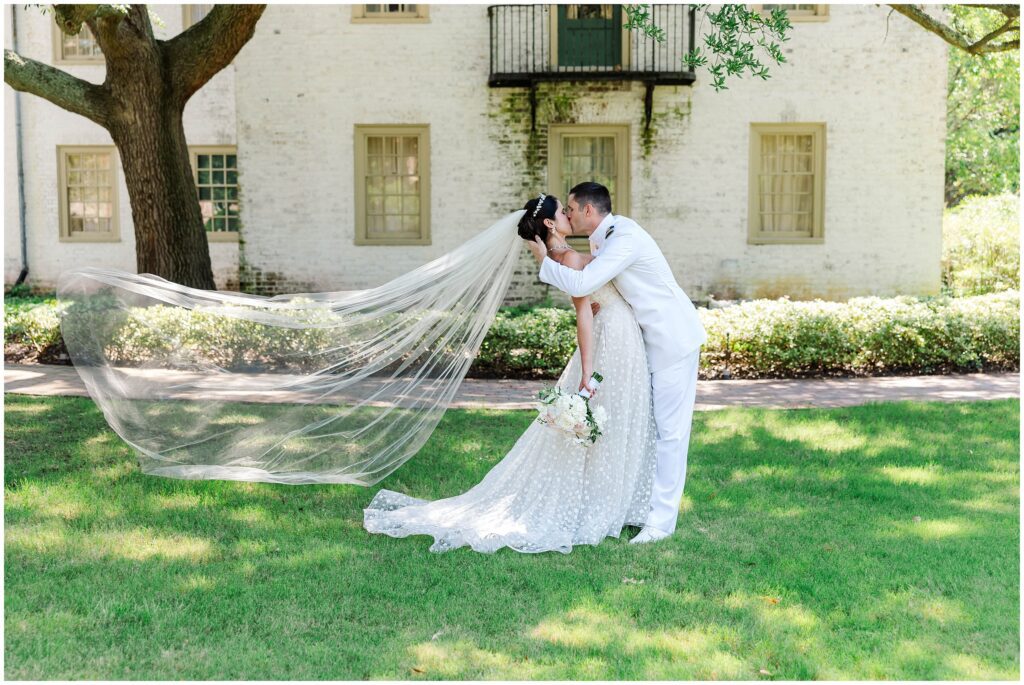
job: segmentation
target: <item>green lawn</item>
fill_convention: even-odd
[[[628,545],[625,536],[564,554],[429,552],[427,536],[396,539],[363,531],[361,509],[380,486],[430,498],[457,494],[480,480],[533,418],[533,412],[450,411],[421,454],[373,488],[182,481],[140,475],[133,453],[108,428],[91,399],[5,396],[6,679],[999,679],[1016,680],[1019,673],[1019,401],[887,404],[835,410],[730,410],[696,414],[683,512],[675,536],[651,545]]]

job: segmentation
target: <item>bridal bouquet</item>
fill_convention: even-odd
[[[560,430],[572,436],[574,443],[583,444],[589,441],[593,444],[601,434],[607,418],[605,407],[598,406],[591,408],[589,400],[591,393],[585,388],[578,393],[568,393],[556,387],[542,389],[539,394],[540,402],[536,404],[539,414],[537,418],[538,422]],[[595,391],[603,379],[596,371],[588,382],[588,387]]]

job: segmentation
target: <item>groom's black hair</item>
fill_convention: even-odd
[[[545,243],[548,236],[548,228],[544,223],[544,219],[554,219],[558,204],[556,196],[546,195],[542,205],[536,216],[533,215],[540,197],[527,201],[523,208],[527,211],[518,223],[518,235],[525,240],[533,241],[535,236],[539,236]]]
[[[612,210],[611,200],[609,190],[603,185],[593,181],[589,182],[583,182],[573,187],[570,191],[580,208],[589,203],[601,214],[610,214]]]

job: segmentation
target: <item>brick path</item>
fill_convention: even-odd
[[[696,410],[710,410],[736,406],[772,408],[837,407],[898,400],[943,401],[972,401],[1020,397],[1020,375],[1015,373],[1004,373],[874,377],[868,378],[698,381]],[[491,380],[465,379],[451,406],[457,408],[523,409],[531,407],[537,392],[551,381]],[[82,381],[73,366],[6,364],[4,370],[4,391],[23,394],[89,396]],[[247,392],[243,397],[225,396],[221,398],[269,402],[301,399],[301,396],[278,393],[255,394]],[[185,376],[176,372],[145,370],[145,374],[167,382],[181,381]],[[199,391],[186,391],[176,395],[184,399],[197,396]]]

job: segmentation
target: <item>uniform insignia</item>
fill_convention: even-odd
[[[615,228],[613,224],[612,226],[610,226],[606,232],[604,237],[607,239],[613,232]]]

